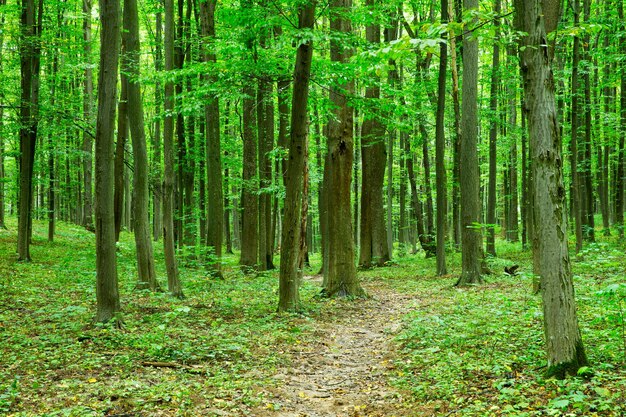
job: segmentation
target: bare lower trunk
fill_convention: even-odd
[[[555,103],[554,81],[550,65],[550,59],[542,15],[542,2],[515,0],[517,29],[529,34],[521,40],[520,57],[528,116],[532,166],[536,244],[533,248],[536,254],[543,295],[544,325],[548,363],[547,375],[561,378],[568,374],[576,375],[578,369],[587,363],[577,320],[573,286],[567,244],[567,223],[565,207],[565,189],[563,184],[561,147]]]
[[[119,1],[113,0],[100,0],[99,7],[102,27],[100,33],[101,45],[98,87],[98,107],[95,142],[95,198],[96,262],[96,285],[97,307],[96,322],[106,322],[112,319],[120,309],[116,262],[115,228],[113,202],[114,171],[113,167],[114,145],[113,139],[117,82],[117,72],[119,57],[119,39],[120,35],[119,20]]]
[[[456,285],[464,285],[484,282],[481,275],[482,247],[480,189],[477,144],[477,128],[478,124],[477,109],[478,46],[478,40],[471,34],[466,32],[463,37],[463,71],[462,132],[460,154],[460,180],[462,247],[462,273]],[[468,11],[478,8],[478,0],[464,0],[464,8]]]

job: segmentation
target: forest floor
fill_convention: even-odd
[[[277,315],[277,271],[245,275],[238,269],[236,254],[224,257],[225,280],[212,280],[192,247],[179,252],[181,277],[186,297],[180,301],[164,292],[137,291],[133,235],[123,232],[117,248],[122,315],[120,322],[103,325],[93,324],[95,308],[95,256],[93,234],[75,225],[60,223],[54,243],[46,240],[46,224],[35,220],[30,263],[15,262],[15,218],[9,218],[9,230],[0,230],[0,354],[0,415],[15,417],[168,417],[172,416],[259,417],[588,416],[626,417],[626,281],[625,244],[612,237],[588,246],[572,259],[581,329],[590,364],[579,376],[560,381],[542,378],[545,367],[541,298],[532,293],[531,254],[515,244],[498,241],[499,257],[487,260],[493,272],[484,286],[453,288],[460,269],[460,255],[448,252],[449,276],[435,276],[435,260],[396,251],[394,262],[387,267],[358,272],[369,299],[320,299],[319,257],[314,256],[301,287],[302,313]],[[157,243],[155,253],[160,283],[165,283],[162,247]],[[516,263],[521,266],[518,276],[505,276],[502,267]]]
[[[364,285],[369,298],[343,302],[341,308],[318,316],[313,332],[314,338],[308,343],[295,345],[287,351],[287,361],[272,378],[279,383],[267,390],[271,395],[265,412],[256,410],[254,415],[263,416],[290,417],[377,416],[393,416],[416,415],[417,410],[408,411],[397,387],[391,387],[389,375],[395,368],[396,354],[393,339],[401,329],[402,318],[408,311],[413,300],[411,296],[395,291],[380,281],[371,281]],[[305,280],[321,285],[321,276],[306,276]]]

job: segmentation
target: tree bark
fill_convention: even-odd
[[[83,118],[87,126],[91,126],[92,115],[93,111],[93,71],[91,65],[91,45],[92,41],[91,32],[91,26],[92,0],[83,0],[83,60],[85,64],[83,86]],[[89,229],[93,228],[92,185],[92,163],[93,141],[91,132],[86,128],[83,132],[83,139],[82,146],[83,156],[82,161],[83,167],[83,225]]]
[[[22,0],[21,8],[20,32],[22,39],[20,46],[21,98],[20,115],[20,125],[19,136],[20,140],[19,193],[18,244],[18,260],[27,262],[31,261],[30,252],[30,243],[32,231],[33,171],[36,147],[39,115],[39,86],[41,47],[40,43],[42,26],[43,0],[37,3],[33,0]]]
[[[332,87],[330,91],[330,99],[333,104],[334,117],[328,124],[328,156],[327,160],[328,182],[324,184],[326,191],[328,238],[328,269],[324,284],[323,295],[328,297],[337,296],[365,296],[364,291],[361,287],[357,278],[354,257],[354,246],[352,230],[352,215],[350,202],[352,167],[354,152],[353,127],[354,129],[353,110],[346,97],[354,93],[354,81],[338,81],[338,85]],[[339,35],[351,33],[351,21],[344,15],[352,9],[352,0],[332,0],[331,7],[330,29]],[[340,64],[346,64],[354,52],[340,44],[336,39],[331,44],[331,61]]]
[[[456,285],[462,285],[482,283],[483,279],[481,275],[481,262],[483,258],[482,247],[480,187],[480,182],[477,146],[478,127],[477,106],[478,49],[478,40],[472,32],[466,30],[463,35],[463,57],[462,116],[462,131],[460,151],[460,188],[462,243],[462,273]],[[478,8],[478,0],[464,0],[464,9],[469,12]],[[471,23],[472,27],[477,24],[475,19]]]
[[[578,150],[579,104],[578,79],[580,56],[580,38],[577,34],[573,40],[572,65],[571,92],[571,129],[570,152],[571,180],[570,199],[573,213],[576,241],[576,254],[582,249],[583,234],[582,230],[580,176],[578,166]],[[576,28],[579,24],[580,4],[579,0],[574,0],[573,4],[574,22]]]
[[[215,259],[211,259],[208,265],[212,273],[219,277],[222,277],[221,263],[224,229],[224,195],[222,185],[223,181],[222,174],[222,157],[220,131],[220,116],[219,99],[215,93],[211,92],[205,107],[205,118],[207,185],[208,190],[207,199],[208,212],[207,219],[207,245],[212,248]],[[204,44],[204,61],[213,65],[216,61],[216,55],[214,51],[215,33],[215,9],[218,1],[212,0],[200,3],[200,15],[201,27]],[[215,76],[211,74],[204,77],[210,83],[215,82]]]
[[[507,82],[506,87],[509,111],[508,128],[507,126],[509,141],[509,156],[508,165],[509,197],[507,202],[508,208],[508,213],[506,225],[506,237],[509,242],[519,242],[519,226],[518,221],[519,215],[518,202],[519,204],[518,185],[518,175],[517,171],[518,167],[517,134],[517,80]],[[507,53],[509,58],[514,58],[516,54],[515,48],[510,47]],[[512,59],[509,59],[508,62],[516,62]]]
[[[168,289],[172,296],[182,299],[183,295],[175,253],[174,212],[174,185],[175,179],[174,166],[174,84],[170,78],[165,84],[164,106],[165,110],[163,141],[164,167],[163,196],[163,228],[165,263],[168,280]],[[164,36],[165,71],[172,71],[174,67],[174,9],[173,0],[164,0],[164,13],[165,17]]]
[[[119,241],[119,237],[123,223],[124,211],[124,202],[125,198],[124,187],[126,171],[124,166],[125,154],[125,148],[129,131],[127,115],[127,79],[123,76],[120,82],[121,88],[118,106],[117,131],[117,141],[115,145],[114,170],[114,212],[115,238],[116,242]],[[125,53],[125,46],[122,42],[122,53]]]
[[[367,107],[372,109],[372,113],[364,112],[364,119],[361,132],[362,181],[361,196],[360,244],[359,267],[369,268],[374,265],[381,266],[390,259],[387,242],[383,201],[383,189],[385,173],[386,152],[385,139],[385,128],[381,120],[379,77],[374,76],[372,85],[367,86],[365,92],[365,100],[372,104]],[[381,41],[380,26],[377,22],[366,26],[366,39],[372,48],[377,48]],[[368,0],[367,4],[369,8],[376,7],[378,0]],[[392,216],[390,211],[387,216]]]
[[[114,143],[113,136],[114,128],[120,31],[119,23],[119,0],[99,0],[100,19],[101,23],[100,39],[101,44],[98,85],[98,107],[95,143],[95,211],[96,251],[96,285],[97,311],[95,321],[106,322],[115,317],[120,308],[117,276],[114,213],[113,209]]]
[[[436,119],[436,202],[437,206],[436,223],[436,242],[437,274],[441,276],[447,274],[445,249],[447,222],[447,181],[445,161],[445,109],[447,69],[447,42],[440,42],[440,49]],[[441,0],[441,25],[447,24],[449,20],[448,9],[448,0]]]
[[[617,152],[616,182],[615,215],[615,223],[618,229],[618,235],[622,240],[624,237],[624,177],[625,173],[624,160],[624,153],[626,137],[626,61],[622,60],[620,63],[621,74],[620,83],[620,118],[619,141]],[[618,18],[621,23],[620,27],[622,31],[626,31],[626,25],[624,19],[623,0],[618,1]],[[622,54],[626,54],[626,39],[623,35],[620,39],[619,47]]]
[[[294,74],[294,85],[293,90],[289,152],[285,181],[286,185],[286,193],[281,241],[281,254],[279,288],[279,311],[297,311],[300,307],[298,287],[301,253],[302,230],[301,225],[301,212],[304,201],[303,188],[304,172],[307,148],[308,132],[307,106],[309,91],[309,84],[313,47],[312,40],[298,46]],[[299,29],[312,29],[315,21],[315,2],[311,1],[299,11]]]
[[[548,363],[547,375],[562,378],[568,375],[576,375],[578,369],[587,363],[577,320],[573,285],[567,246],[567,221],[565,207],[565,189],[563,184],[561,146],[555,103],[555,88],[543,19],[544,7],[550,2],[537,0],[529,1],[515,0],[516,15],[515,22],[517,30],[529,33],[520,42],[520,63],[523,80],[528,115],[532,162],[536,244],[532,249],[537,252],[538,267],[543,295],[544,325]],[[555,27],[554,22],[546,22],[545,27]],[[545,10],[546,19],[554,14]]]
[[[152,182],[153,196],[153,231],[154,241],[158,241],[161,237],[163,227],[162,208],[163,186],[162,181],[161,142],[162,129],[161,131],[162,123],[160,117],[156,117],[154,123],[153,153],[151,170],[153,174]],[[155,45],[155,60],[154,58],[155,70],[157,73],[163,70],[162,57],[162,13],[157,11],[156,16]],[[157,80],[155,83],[155,105],[157,109],[157,115],[163,111],[162,88],[161,83]]]
[[[123,36],[126,47],[126,53],[122,60],[122,70],[126,73],[128,94],[128,120],[130,128],[134,161],[133,186],[133,225],[136,250],[138,281],[138,288],[145,288],[155,291],[159,289],[156,276],[154,257],[150,230],[149,207],[149,175],[147,150],[142,99],[140,81],[140,58],[139,21],[137,5],[137,0],[124,0],[123,21]]]
[[[496,256],[495,241],[496,206],[497,198],[496,194],[497,186],[497,142],[499,125],[498,104],[498,93],[500,81],[500,54],[499,39],[500,21],[498,17],[501,12],[501,4],[500,0],[495,0],[494,11],[496,17],[494,21],[494,27],[495,33],[492,57],[490,103],[491,117],[489,135],[489,176],[488,193],[487,214],[486,218],[487,226],[487,239],[486,250],[488,254],[494,257]]]

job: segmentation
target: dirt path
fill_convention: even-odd
[[[299,344],[289,353],[290,358],[274,377],[277,381],[276,387],[265,389],[268,401],[264,410],[257,409],[253,415],[258,416],[290,417],[397,416],[409,415],[401,406],[400,394],[388,385],[388,374],[393,371],[391,339],[399,332],[403,314],[407,312],[412,300],[407,295],[396,293],[376,282],[363,284],[371,298],[366,300],[350,302],[337,301],[343,303],[335,314],[325,313],[316,321],[315,342]]]

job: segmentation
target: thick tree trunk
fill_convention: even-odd
[[[174,166],[174,83],[169,79],[165,84],[165,98],[164,103],[165,111],[163,141],[164,167],[163,196],[163,229],[165,261],[168,280],[168,289],[172,296],[182,298],[183,294],[175,252],[174,215],[174,185],[175,181]],[[174,9],[173,0],[164,0],[164,11],[165,17],[164,38],[165,71],[172,71],[174,67]]]
[[[447,57],[447,42],[440,42],[440,56],[438,82],[438,92],[436,118],[436,199],[437,207],[436,228],[437,274],[441,276],[447,274],[445,250],[447,222],[447,181],[445,161],[445,112]],[[448,0],[441,0],[441,24],[447,24],[449,20],[448,11]]]
[[[323,294],[328,297],[337,296],[361,296],[365,294],[358,281],[355,264],[351,206],[350,202],[352,167],[354,153],[353,128],[353,108],[348,104],[347,97],[354,93],[354,81],[346,81],[330,89],[330,98],[334,108],[334,117],[328,124],[328,156],[327,161],[329,170],[328,181],[324,185],[326,193],[328,237],[328,267]],[[331,5],[331,13],[330,26],[332,31],[340,35],[350,33],[352,29],[350,20],[344,16],[352,10],[352,0],[332,0]],[[353,53],[335,40],[331,42],[331,61],[340,64],[347,63]]]
[[[40,64],[41,50],[40,42],[41,36],[43,8],[43,0],[37,3],[33,0],[21,0],[21,11],[20,32],[23,40],[20,44],[21,103],[20,110],[20,128],[19,132],[20,144],[20,161],[18,237],[18,260],[27,262],[31,260],[30,253],[30,243],[32,231],[33,177],[33,171],[37,138]]]
[[[291,130],[286,174],[286,196],[284,206],[283,226],[281,240],[281,252],[278,311],[291,311],[298,310],[300,302],[298,290],[301,253],[300,243],[302,239],[301,218],[301,212],[304,201],[303,188],[304,172],[307,148],[308,132],[307,106],[309,91],[309,82],[313,48],[312,41],[300,44],[297,52],[294,73],[294,82],[292,103]],[[308,5],[302,7],[299,14],[299,29],[312,29],[315,21],[315,2],[311,1]]]
[[[380,111],[378,107],[380,98],[380,80],[377,76],[373,85],[365,87],[365,99],[372,103],[373,114],[365,113],[361,134],[362,179],[361,202],[359,266],[367,268],[374,265],[381,266],[390,259],[387,242],[383,201],[383,188],[385,173],[386,150],[384,137],[385,129],[380,119]],[[366,39],[375,49],[380,43],[380,25],[375,22],[366,27]],[[374,0],[368,0],[368,7],[374,7],[378,2]]]
[[[486,252],[492,256],[496,257],[495,240],[496,206],[497,198],[496,194],[497,186],[497,142],[499,125],[498,106],[498,93],[500,81],[500,60],[499,33],[500,21],[497,17],[494,21],[495,34],[492,57],[490,102],[491,118],[489,134],[489,177],[488,192],[487,215],[486,217],[487,227]],[[495,0],[494,14],[499,17],[501,11],[501,4],[500,0]]]
[[[482,283],[481,264],[483,256],[482,249],[480,182],[477,146],[478,127],[477,102],[478,56],[478,41],[472,33],[466,31],[463,36],[463,57],[462,116],[462,131],[460,151],[460,180],[462,247],[462,273],[456,285],[462,285]],[[464,8],[468,12],[478,8],[478,0],[464,0]],[[474,20],[472,25],[477,24]]]
[[[210,260],[209,265],[210,270],[217,276],[221,276],[221,263],[224,229],[224,201],[221,154],[220,119],[219,98],[213,94],[208,99],[205,108],[205,120],[207,183],[207,205],[208,209],[207,220],[207,245],[212,248],[214,259]],[[210,0],[200,3],[201,28],[204,41],[204,61],[213,64],[217,61],[214,50],[215,32],[215,9],[218,3],[214,0]],[[210,82],[216,80],[212,74],[205,78]]]
[[[542,3],[549,2],[516,0],[516,29],[528,33],[521,41],[520,61],[529,121],[529,134],[531,143],[533,179],[536,244],[533,249],[537,253],[538,267],[543,295],[544,325],[548,362],[547,375],[562,378],[567,374],[576,375],[578,369],[587,363],[577,320],[573,285],[567,246],[567,223],[565,207],[565,189],[563,184],[561,146],[555,103],[555,90],[544,24]],[[548,22],[545,27],[555,27],[554,23]],[[552,14],[546,9],[546,17]]]
[[[138,283],[138,288],[146,288],[154,291],[159,289],[156,277],[155,264],[150,230],[149,207],[149,175],[147,150],[140,80],[140,66],[139,20],[136,0],[124,0],[123,23],[124,28],[123,33],[127,52],[122,61],[122,69],[126,74],[128,86],[128,118],[131,134],[134,161],[133,184],[133,225],[136,248]]]
[[[101,26],[100,37],[101,44],[98,85],[98,107],[95,143],[95,211],[96,251],[96,282],[97,312],[95,320],[99,322],[106,322],[112,319],[120,309],[117,275],[114,213],[113,208],[114,164],[114,142],[113,138],[114,128],[120,32],[119,21],[119,0],[100,0],[99,5]]]

